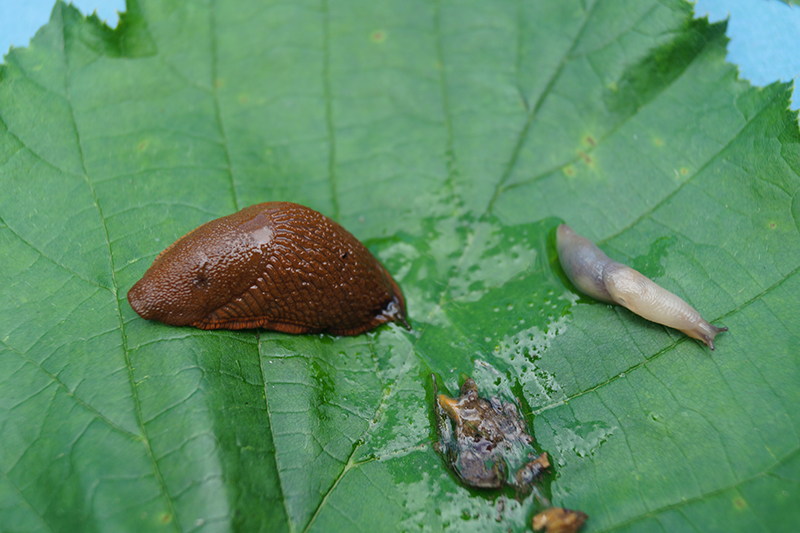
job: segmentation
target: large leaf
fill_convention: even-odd
[[[61,3],[27,49],[12,49],[0,71],[0,428],[0,529],[7,531],[302,531],[401,529],[525,530],[536,508],[534,499],[470,491],[459,484],[433,449],[431,372],[453,393],[463,372],[475,377],[485,394],[517,395],[527,412],[538,444],[555,462],[544,488],[557,504],[588,512],[587,531],[786,530],[800,521],[800,319],[795,309],[800,297],[800,137],[786,84],[752,89],[725,62],[724,26],[693,19],[685,0],[509,1],[229,1],[132,0],[115,31]],[[206,332],[143,321],[131,310],[124,295],[166,245],[203,222],[269,199],[301,202],[336,219],[371,247],[393,273],[406,294],[413,332],[390,326],[357,337],[293,336],[267,332]],[[554,255],[553,230],[561,220],[694,305],[708,319],[731,329],[717,338],[717,352],[630,313],[574,294]]]

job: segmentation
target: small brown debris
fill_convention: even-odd
[[[545,530],[546,533],[574,533],[578,531],[587,519],[588,515],[580,511],[556,507],[553,507],[535,515],[533,519],[533,530],[538,531]]]
[[[436,400],[435,405],[439,439],[434,448],[443,455],[457,476],[468,486],[493,490],[510,484],[523,493],[530,492],[532,485],[550,465],[546,454],[536,456],[532,443],[534,439],[528,434],[524,418],[520,415],[518,407],[513,401],[503,401],[497,397],[487,399],[479,397],[476,382],[467,377],[460,391],[460,396],[453,398],[439,392],[433,375]],[[531,460],[523,464],[524,456]]]
[[[550,467],[550,463],[546,452],[543,452],[542,454],[523,466],[516,474],[516,487],[524,487],[529,485],[543,474],[544,470]]]

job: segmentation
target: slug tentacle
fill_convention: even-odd
[[[699,313],[681,298],[663,288],[634,269],[611,259],[589,240],[576,234],[569,226],[562,224],[557,228],[557,246],[560,262],[566,274],[580,292],[606,302],[619,304],[646,319],[678,330],[693,338],[700,340],[714,350],[713,340],[717,334],[728,329],[727,327],[716,327],[702,318]]]

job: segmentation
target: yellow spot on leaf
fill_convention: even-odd
[[[687,175],[689,171],[688,168],[684,167],[681,167],[680,171],[681,175]]]
[[[570,176],[570,177],[575,175],[575,171],[572,165],[568,165],[563,168],[563,171],[566,176]]]
[[[748,506],[746,502],[743,498],[739,497],[738,497],[733,500],[734,507],[738,510],[742,510],[744,509]]]
[[[663,141],[661,138],[655,137],[653,143],[657,146],[663,146]]]
[[[172,519],[172,515],[168,513],[164,513],[160,516],[159,520],[162,524],[166,524],[171,523]]]

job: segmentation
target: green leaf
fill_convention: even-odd
[[[540,2],[367,1],[202,2],[131,0],[115,31],[59,2],[28,48],[13,48],[0,69],[0,422],[0,523],[4,531],[135,531],[526,530],[537,508],[533,498],[464,489],[433,449],[431,372],[453,393],[463,372],[475,378],[485,395],[519,396],[541,451],[548,451],[554,466],[543,487],[556,504],[588,512],[586,531],[787,531],[800,520],[800,318],[800,135],[787,84],[753,89],[725,61],[724,25],[694,19],[684,0],[616,0]],[[405,291],[413,332],[389,325],[359,337],[293,336],[269,332],[209,332],[145,322],[130,309],[125,294],[165,246],[203,222],[270,199],[300,202],[341,222],[382,260]],[[552,233],[561,220],[687,301],[714,323],[728,326],[713,353],[681,334],[577,294],[557,264]]]

